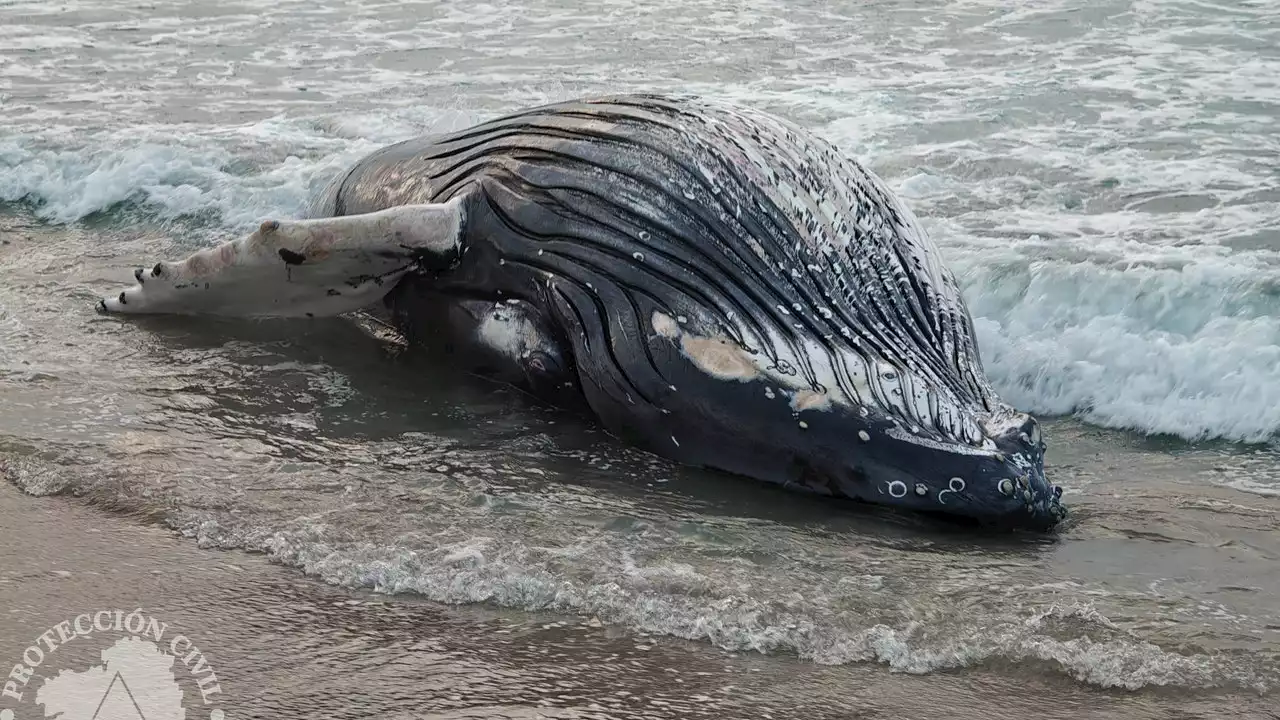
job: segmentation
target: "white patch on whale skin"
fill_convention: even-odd
[[[654,311],[651,317],[651,324],[655,332],[659,335],[670,339],[674,339],[679,337],[681,333],[679,326],[674,318],[659,311]]]
[[[816,392],[808,389],[803,389],[795,392],[792,396],[790,404],[791,408],[797,412],[807,410],[828,410],[831,406],[831,399],[829,394]]]
[[[677,320],[662,312],[656,310],[651,317],[651,324],[656,334],[678,343],[683,355],[702,371],[714,377],[724,380],[751,381],[761,376],[761,370],[757,363],[744,348],[730,340],[719,337],[705,337],[684,331]]]
[[[1027,414],[1019,412],[1011,408],[1004,408],[1004,412],[997,412],[981,419],[979,424],[988,436],[999,437],[1010,433],[1019,428],[1031,417]]]
[[[807,353],[808,365],[813,373],[812,380],[796,372],[784,372],[781,367],[797,368],[801,366],[800,358],[790,351],[790,343],[773,331],[763,342],[784,351],[774,362],[763,355],[753,355],[733,341],[720,337],[704,337],[689,332],[671,315],[655,310],[651,316],[651,326],[657,335],[671,340],[680,347],[683,355],[702,371],[719,379],[745,382],[760,379],[767,379],[777,384],[788,400],[793,411],[829,411],[837,404],[852,407],[862,405],[861,398],[873,398],[871,374],[861,356],[852,353],[842,357],[845,382],[841,383],[825,349],[813,340],[805,339],[800,352]],[[840,388],[850,384],[854,390],[853,398]],[[774,390],[766,386],[766,397],[774,398]],[[815,390],[815,381],[823,390]]]
[[[510,306],[504,307],[498,306],[487,313],[477,327],[476,336],[484,344],[502,354],[516,360],[521,360],[534,351],[551,347],[551,341],[541,333],[533,322],[517,307]]]
[[[791,392],[791,408],[830,411],[836,406],[855,407],[862,418],[869,418],[868,404],[893,417],[901,418],[903,424],[936,430],[942,437],[935,439],[896,426],[887,431],[890,436],[924,446],[966,455],[993,456],[996,450],[994,443],[981,429],[988,429],[971,411],[947,395],[940,393],[925,379],[914,373],[881,361],[868,361],[855,352],[841,355],[844,383],[840,383],[827,350],[813,341],[806,340],[801,351],[806,352],[814,379],[826,392],[815,392],[809,380],[801,375],[787,376],[774,371],[765,374]],[[858,437],[867,443],[871,436],[860,430]],[[1003,418],[997,422],[1005,425],[1014,423],[1013,419]],[[922,388],[923,392],[904,393],[904,389]],[[772,346],[786,348],[786,344],[779,340]],[[851,386],[852,394],[845,391],[845,385]],[[788,358],[794,366],[798,359]]]
[[[686,333],[680,337],[680,344],[684,355],[688,358],[700,369],[716,378],[727,380],[749,381],[760,377],[761,373],[759,368],[747,352],[740,346],[727,339],[703,337]]]
[[[99,310],[125,314],[201,314],[246,317],[330,316],[363,308],[382,298],[406,272],[413,268],[422,254],[449,256],[459,251],[464,214],[461,197],[447,203],[403,206],[368,214],[296,221],[266,221],[252,234],[196,253],[179,262],[161,262],[135,272],[138,284],[100,302]]]
[[[951,453],[995,458],[998,454],[994,449],[994,444],[991,448],[977,447],[969,444],[958,442],[940,442],[930,438],[912,434],[898,427],[890,427],[885,430],[885,434],[895,439],[917,445]]]

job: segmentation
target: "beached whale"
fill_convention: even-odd
[[[382,302],[409,339],[448,352],[465,364],[559,404],[584,404],[609,432],[665,457],[816,492],[904,508],[963,516],[991,525],[1048,529],[1065,516],[1060,489],[1045,482],[1044,447],[1037,421],[999,401],[984,374],[969,314],[954,278],[911,213],[879,179],[827,142],[786,120],[750,109],[696,97],[631,95],[567,102],[521,111],[448,135],[410,140],[377,151],[340,176],[315,200],[307,220],[268,220],[249,236],[134,272],[138,285],[101,300],[101,312],[214,314],[251,317],[336,315]]]

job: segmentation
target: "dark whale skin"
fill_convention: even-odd
[[[452,134],[414,139],[376,151],[331,184],[310,209],[313,216],[360,214],[400,205],[465,199],[462,253],[446,266],[426,267],[401,281],[387,301],[402,329],[423,343],[475,333],[475,313],[446,310],[461,303],[512,304],[544,353],[506,376],[556,403],[585,405],[606,429],[629,442],[681,463],[709,467],[805,490],[903,508],[962,516],[990,526],[1051,529],[1065,516],[1060,489],[1044,480],[1044,444],[1036,420],[1001,403],[985,377],[971,319],[956,282],[912,214],[878,178],[813,133],[767,113],[691,96],[628,95],[557,103],[504,116]]]

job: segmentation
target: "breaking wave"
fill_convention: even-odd
[[[897,173],[890,159],[880,170],[915,206],[962,282],[976,325],[987,371],[1000,394],[1021,409],[1044,414],[1073,414],[1098,425],[1187,438],[1261,442],[1280,434],[1280,253],[1266,248],[1242,250],[1223,245],[1145,242],[1131,236],[1144,219],[1126,211],[1085,218],[1094,225],[1119,228],[1111,233],[1091,231],[1077,214],[1041,211],[994,211],[947,218],[946,197],[979,192],[926,173]],[[70,223],[113,211],[133,213],[136,220],[183,228],[184,242],[207,243],[252,227],[270,214],[298,215],[311,195],[340,170],[377,147],[425,131],[455,129],[478,117],[458,111],[438,111],[407,118],[369,117],[327,121],[273,118],[244,126],[182,133],[163,127],[102,132],[76,147],[60,144],[55,136],[18,136],[0,140],[0,201],[23,202],[48,223]],[[1185,223],[1189,234],[1201,220],[1171,214],[1169,224]],[[1258,221],[1241,205],[1238,225]]]

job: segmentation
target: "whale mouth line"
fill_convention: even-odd
[[[1039,535],[1053,534],[1072,516],[1068,508],[1056,501],[1049,501],[1046,511],[1036,512],[1033,505],[1025,506],[1033,512],[1017,512],[993,516],[951,512],[943,508],[932,507],[913,509],[903,507],[894,509],[906,511],[943,523],[944,525],[977,531],[990,530]]]

